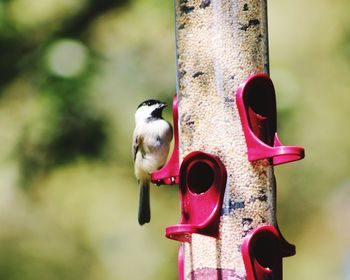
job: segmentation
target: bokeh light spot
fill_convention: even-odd
[[[88,55],[88,51],[86,47],[80,42],[75,40],[67,39],[63,39],[54,43],[49,49],[47,55],[47,65],[49,70],[54,74],[63,77],[68,78],[72,77],[77,76],[82,73],[85,69],[87,64]]]

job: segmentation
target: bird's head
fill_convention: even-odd
[[[150,99],[143,102],[139,105],[135,114],[135,119],[136,123],[148,121],[162,118],[162,113],[163,109],[167,106],[167,104],[158,100]]]

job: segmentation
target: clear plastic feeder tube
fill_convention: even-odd
[[[259,73],[268,74],[269,70],[266,0],[175,0],[176,14],[177,86],[179,105],[180,163],[185,156],[194,151],[201,151],[217,155],[225,165],[227,172],[227,183],[220,218],[219,238],[193,234],[191,243],[184,243],[184,279],[245,279],[246,275],[241,250],[243,240],[251,230],[261,225],[276,225],[275,212],[275,188],[273,168],[269,160],[249,161],[247,155],[247,147],[235,99],[236,89],[250,74]]]

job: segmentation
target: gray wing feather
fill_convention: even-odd
[[[133,138],[133,147],[132,151],[133,157],[134,162],[136,159],[137,152],[140,150],[143,155],[144,153],[142,146],[143,138],[139,135],[138,135],[135,130]]]
[[[133,143],[132,152],[134,163],[136,159],[136,155],[139,149],[138,136],[137,138],[136,133],[134,133],[133,139]]]

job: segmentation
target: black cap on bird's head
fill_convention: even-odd
[[[143,106],[147,106],[160,105],[158,106],[163,108],[166,107],[167,104],[162,102],[158,100],[153,99],[149,99],[141,103],[138,107],[139,108]]]
[[[167,104],[158,100],[153,99],[149,99],[141,103],[138,107],[138,111],[140,110],[144,111],[147,115],[148,116],[145,116],[148,120],[162,118],[162,113],[163,109],[167,106]]]

